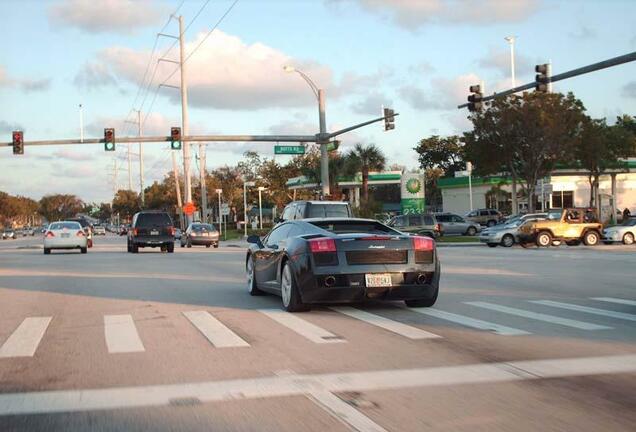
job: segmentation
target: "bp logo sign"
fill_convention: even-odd
[[[410,178],[406,183],[406,189],[409,193],[413,194],[417,194],[420,192],[421,188],[421,184],[420,180],[415,178]]]

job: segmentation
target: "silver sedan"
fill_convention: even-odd
[[[52,249],[80,249],[81,253],[83,254],[87,253],[88,241],[86,233],[79,222],[69,221],[52,222],[48,227],[44,236],[44,254],[50,254]]]
[[[503,225],[497,225],[484,229],[481,233],[479,238],[481,243],[485,243],[490,247],[495,247],[499,245],[506,247],[511,247],[518,242],[518,236],[520,227],[527,222],[543,219],[545,219],[545,214],[534,214],[532,215],[526,215]]]
[[[606,244],[617,242],[621,242],[626,245],[631,245],[635,243],[636,235],[636,218],[625,219],[621,225],[607,227],[603,232],[603,240]]]

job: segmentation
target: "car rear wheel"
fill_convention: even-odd
[[[549,247],[552,243],[552,237],[550,233],[546,231],[542,231],[537,234],[536,241],[536,245],[539,247]]]
[[[505,247],[511,247],[513,246],[515,242],[514,238],[511,234],[508,234],[504,235],[501,241],[501,245]]]
[[[206,244],[206,246],[205,244],[206,248],[210,248],[211,246],[211,244]]]
[[[49,254],[51,253],[51,249],[49,248],[44,248],[44,254],[48,255]]]
[[[167,246],[167,252],[170,253],[174,253],[174,243],[169,243]]]
[[[219,246],[218,242],[217,244],[216,242],[214,245],[214,248],[218,248]]]
[[[192,246],[191,240],[188,239],[187,242],[187,248],[191,248]]]
[[[138,245],[137,245],[133,243],[131,246],[131,252],[133,253],[137,253],[139,252],[139,248]]]
[[[622,240],[625,245],[630,245],[634,244],[634,235],[631,233],[627,233],[623,236],[623,240]]]
[[[439,288],[438,288],[435,293],[433,297],[429,299],[423,299],[405,300],[405,304],[409,307],[432,307],[436,302],[438,296]]]
[[[87,248],[85,247],[81,248],[80,249],[80,250],[82,254],[86,254],[87,252]]]
[[[285,263],[283,269],[281,277],[281,295],[283,307],[287,312],[300,312],[309,310],[308,306],[302,303],[298,290],[297,285],[292,273],[291,267],[289,263]]]
[[[246,267],[247,285],[249,294],[253,296],[259,296],[266,294],[262,290],[258,289],[256,284],[255,275],[254,261],[251,256],[247,258]]]
[[[475,236],[477,231],[475,227],[471,226],[467,229],[465,235],[470,236]]]
[[[600,238],[599,234],[595,231],[589,231],[585,233],[584,238],[583,240],[585,245],[589,246],[593,246],[597,245],[600,239]]]

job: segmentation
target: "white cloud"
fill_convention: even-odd
[[[87,33],[93,33],[112,32],[130,34],[143,27],[157,24],[165,18],[168,11],[167,6],[148,0],[66,0],[58,4],[52,5],[47,12],[52,25],[62,28],[67,27],[75,27]]]
[[[636,99],[636,81],[631,81],[622,87],[622,94],[624,97]]]
[[[0,120],[0,134],[6,134],[11,133],[11,132],[16,130],[20,130],[24,131],[23,127],[16,123],[10,123],[6,121],[2,120]]]
[[[30,92],[45,91],[49,89],[52,81],[51,79],[38,79],[36,80],[27,78],[19,79],[14,78],[9,76],[4,66],[0,65],[0,87],[4,87],[13,88],[17,87],[21,88],[25,92]]]
[[[440,24],[448,23],[453,24],[465,24],[490,25],[499,22],[522,22],[537,10],[540,2],[536,0],[391,0],[356,0],[364,9],[387,17],[398,25],[409,30],[414,30],[429,23]]]
[[[510,76],[511,66],[510,51],[506,49],[496,49],[490,46],[488,53],[483,57],[478,60],[478,64],[480,67],[494,69],[498,71],[505,76]],[[518,75],[519,72],[526,72],[531,70],[531,62],[527,57],[518,53],[515,53],[515,71]]]
[[[392,100],[388,98],[384,94],[377,92],[372,92],[365,97],[361,100],[355,103],[351,106],[352,111],[358,114],[365,114],[379,116],[381,115],[382,106],[387,107],[392,106]]]
[[[186,62],[188,78],[188,93],[190,106],[234,110],[253,110],[277,107],[302,107],[315,105],[316,101],[312,91],[299,74],[284,72],[283,67],[290,64],[310,77],[317,86],[325,89],[330,100],[367,89],[389,75],[391,71],[383,71],[370,75],[345,74],[337,84],[329,67],[313,62],[296,59],[276,49],[258,42],[247,44],[237,37],[216,30]],[[144,75],[150,53],[122,47],[113,47],[102,51],[95,62],[91,63],[91,70],[99,70],[101,76],[111,76],[120,81],[128,82],[138,86]],[[164,82],[178,67],[172,63],[160,62],[152,87]],[[192,53],[208,32],[202,32],[185,45],[186,53]],[[179,91],[161,88],[160,95],[178,101]],[[175,73],[165,84],[179,86],[179,73]]]
[[[92,89],[112,85],[116,85],[117,81],[104,63],[87,62],[83,67],[76,75],[73,82],[78,87],[89,89]]]
[[[431,81],[430,90],[425,90],[420,87],[413,85],[407,85],[400,88],[399,91],[400,96],[404,99],[414,108],[420,110],[449,110],[456,109],[458,105],[466,102],[469,86],[481,83],[481,79],[476,75],[471,73],[451,79],[441,78],[436,78]]]

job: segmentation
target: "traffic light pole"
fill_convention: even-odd
[[[180,56],[180,84],[182,111],[182,132],[186,137],[189,133],[188,100],[185,61],[184,31],[183,22],[183,16],[179,16],[179,34]],[[191,178],[190,165],[190,143],[186,141],[183,144],[184,182],[184,198],[186,203],[192,202]],[[186,215],[186,227],[192,220],[192,215]]]
[[[634,61],[636,61],[636,51],[628,54],[592,64],[549,77],[548,84],[559,81],[596,71],[615,66]],[[497,98],[520,92],[526,90],[535,88],[536,82],[535,81],[498,93],[489,96],[483,97],[482,102],[488,101]],[[465,108],[470,105],[467,103],[456,106],[459,109]]]

